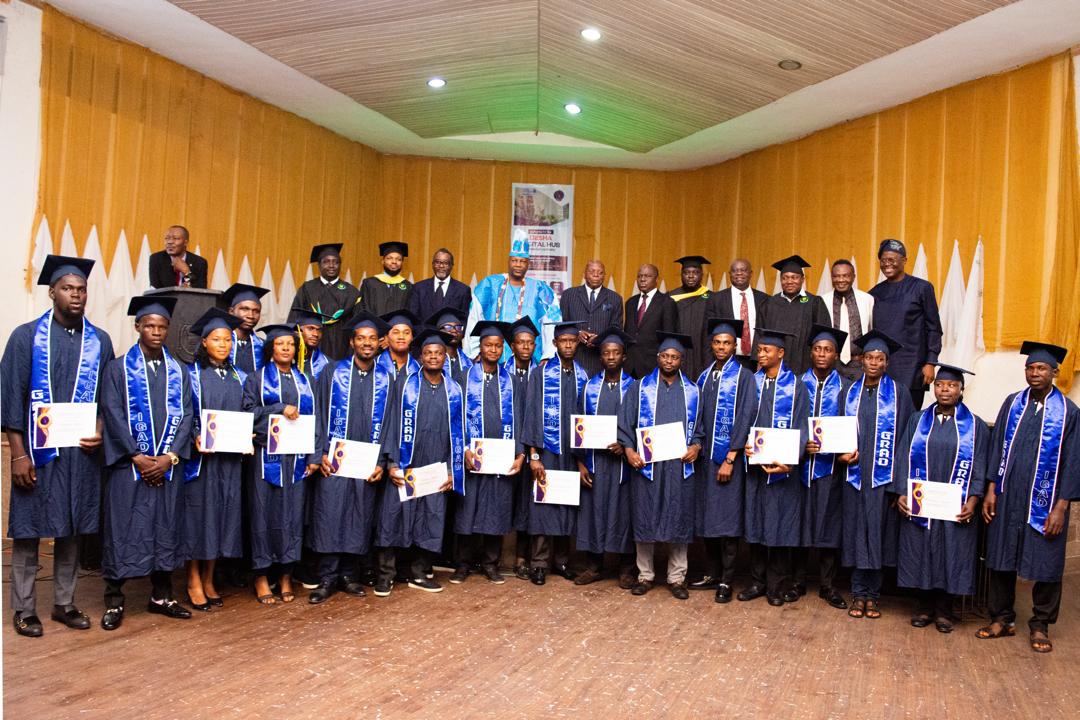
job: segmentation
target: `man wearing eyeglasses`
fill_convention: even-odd
[[[431,265],[434,277],[420,281],[414,285],[408,299],[407,308],[418,317],[427,318],[444,309],[460,310],[467,315],[471,301],[472,293],[468,285],[450,276],[454,265],[454,256],[447,248],[441,248],[434,253]]]

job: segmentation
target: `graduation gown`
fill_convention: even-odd
[[[561,408],[561,423],[560,446],[564,451],[557,455],[544,448],[543,401],[543,367],[538,367],[532,371],[528,386],[523,425],[522,439],[525,445],[539,449],[542,463],[546,470],[577,471],[576,459],[570,450],[571,415],[581,413],[575,373],[563,370],[560,374]],[[572,506],[540,503],[534,502],[531,476],[526,509],[526,530],[531,535],[570,536],[574,533],[578,509]],[[548,361],[556,364],[561,361],[557,357]]]
[[[803,508],[801,544],[804,547],[831,548],[840,548],[843,522],[842,513],[842,485],[844,481],[844,470],[842,461],[834,460],[834,471],[811,482],[808,489],[803,478]],[[821,409],[823,392],[825,383],[818,381],[816,394],[810,398],[811,406],[810,417],[817,417],[823,414]],[[850,383],[842,379],[840,397],[844,397]]]
[[[522,533],[527,531],[528,512],[532,503],[533,483],[531,469],[527,457],[521,471],[513,480],[515,486],[514,495],[513,528],[516,532]],[[514,389],[515,438],[523,438],[527,395],[532,370],[518,370],[512,358],[506,365],[510,371]]]
[[[693,541],[694,532],[696,484],[694,477],[684,478],[683,463],[676,459],[653,463],[651,480],[635,469],[630,471],[631,523],[635,542],[655,542],[687,544]],[[686,423],[686,405],[683,389],[679,382],[667,383],[661,377],[657,383],[657,395],[654,421],[655,425],[673,422]],[[620,408],[618,426],[618,440],[621,445],[636,449],[641,381],[637,380],[628,390]],[[684,384],[693,382],[683,374],[680,378]]]
[[[331,316],[332,320],[324,321],[323,332],[320,348],[331,360],[338,360],[352,354],[349,344],[353,332],[347,328],[354,309],[360,298],[360,293],[355,287],[339,278],[333,283],[325,284],[319,276],[303,283],[298,291],[292,303],[291,310],[310,310]]]
[[[182,495],[184,482],[182,462],[173,467],[171,478],[156,488],[134,478],[131,457],[138,453],[138,446],[130,431],[127,414],[127,393],[124,375],[124,356],[109,363],[105,371],[101,395],[101,410],[104,420],[104,447],[107,470],[105,486],[102,573],[104,578],[119,579],[145,576],[154,571],[172,571],[189,559],[183,552],[181,539],[183,504]],[[156,371],[151,371],[148,363],[147,374],[156,444],[160,439],[166,420],[166,370],[164,364]],[[192,411],[188,373],[181,365],[183,415],[170,450],[185,460],[188,456],[191,443]]]
[[[761,314],[761,327],[785,332],[791,335],[786,344],[785,363],[797,376],[801,376],[810,366],[810,332],[813,324],[831,326],[831,315],[820,297],[809,293],[800,294],[790,301],[781,293],[770,297],[759,310]]]
[[[939,589],[955,595],[970,595],[975,593],[978,526],[976,519],[966,524],[934,520],[928,529],[901,514],[897,563],[898,586],[928,590]],[[930,480],[946,483],[951,477],[958,441],[954,417],[943,425],[936,417],[926,445],[927,469]],[[975,445],[968,497],[982,497],[985,490],[991,432],[984,422],[975,415]],[[922,413],[913,413],[908,422],[898,452],[892,492],[898,495],[907,493],[911,444],[920,420]],[[934,412],[932,407],[923,412]]]
[[[47,464],[36,468],[36,483],[32,489],[23,489],[10,485],[10,506],[7,537],[19,539],[71,536],[98,532],[99,525],[102,473],[102,455],[100,451],[88,455],[78,448],[59,448],[57,457]],[[0,364],[2,426],[4,430],[22,434],[24,446],[29,452],[28,426],[33,342],[38,320],[17,326],[10,337]],[[57,402],[70,402],[74,390],[82,343],[82,327],[71,334],[53,320],[50,335],[50,375],[52,399]],[[113,345],[107,333],[96,327],[100,344],[98,387],[99,417],[101,412],[100,397],[106,367],[113,358]]]
[[[183,555],[189,559],[212,560],[222,557],[240,557],[242,553],[242,467],[245,456],[234,453],[207,453],[198,455],[202,459],[199,475],[189,482],[184,482],[182,494],[184,510],[182,528]],[[200,367],[201,409],[243,411],[243,386],[234,370],[228,368],[224,379],[211,367]],[[189,462],[194,462],[198,452],[192,439]]]
[[[406,307],[412,283],[400,276],[394,278],[395,282],[389,283],[382,278],[390,279],[384,273],[373,277],[368,277],[363,280],[359,289],[359,309],[377,316],[390,312],[403,309]]]
[[[1012,454],[1004,481],[1004,492],[997,494],[996,516],[987,528],[987,547],[986,564],[990,569],[1017,573],[1023,578],[1034,581],[1059,582],[1064,571],[1069,512],[1066,510],[1066,526],[1058,536],[1051,538],[1046,537],[1027,524],[1042,422],[1042,409],[1036,412],[1034,402],[1030,402],[1014,434]],[[1074,501],[1080,499],[1080,431],[1076,428],[1080,412],[1075,404],[1066,398],[1066,411],[1055,499],[1065,498]],[[988,482],[994,482],[1001,459],[1001,452],[1009,409],[1015,397],[1015,392],[1005,400],[998,414],[991,443]]]
[[[875,430],[877,413],[878,387],[869,388],[864,385],[857,415],[859,464],[862,478],[861,489],[856,489],[846,480],[846,470],[842,476],[842,540],[841,564],[847,567],[877,571],[884,566],[896,566],[900,513],[891,507],[893,486],[888,484],[873,488],[872,477],[876,439]],[[896,438],[902,434],[914,411],[908,387],[896,382],[897,409],[896,416]],[[894,449],[894,479],[896,476],[899,448]],[[847,392],[840,400],[841,413],[845,412]]]
[[[742,367],[737,382],[737,396],[734,421],[731,431],[730,448],[738,451],[730,480],[722,485],[716,479],[720,465],[711,459],[716,404],[720,383],[718,378],[713,379],[711,371],[700,386],[700,418],[694,440],[702,446],[695,473],[696,495],[695,535],[708,538],[721,537],[738,538],[744,535],[744,501],[746,466],[743,452],[757,409],[757,391],[753,373]]]
[[[262,358],[256,357],[250,337],[246,340],[235,339],[235,366],[242,371],[245,375],[249,375],[262,365]]]
[[[606,450],[594,450],[593,455],[593,484],[591,488],[581,487],[576,530],[576,548],[581,551],[599,554],[604,552],[621,553],[633,552],[633,546],[630,533],[630,487],[628,482],[631,471],[623,456],[617,456]],[[597,402],[597,415],[618,415],[622,400],[620,382],[612,384],[605,382],[601,386]]]
[[[694,347],[688,350],[684,359],[682,370],[688,377],[696,380],[704,369],[712,363],[711,338],[707,337],[706,324],[710,304],[709,300],[712,294],[707,289],[699,295],[678,299],[681,294],[695,292],[681,286],[668,294],[675,301],[678,314],[678,332],[691,336]]]

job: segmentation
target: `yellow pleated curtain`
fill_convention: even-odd
[[[411,244],[411,269],[422,278],[432,251],[445,245],[455,253],[460,278],[504,270],[511,218],[512,182],[573,183],[575,192],[575,272],[592,256],[604,259],[621,293],[632,292],[635,269],[642,262],[656,262],[669,286],[679,284],[674,258],[691,252],[711,257],[716,282],[732,257],[745,256],[758,268],[797,251],[812,263],[812,290],[826,259],[855,258],[863,290],[877,281],[876,246],[884,236],[905,240],[912,260],[920,243],[927,249],[930,281],[941,291],[954,239],[959,241],[966,276],[979,238],[985,246],[984,336],[988,350],[1016,346],[1026,338],[1046,339],[1080,350],[1080,242],[1077,231],[1080,214],[1071,58],[1065,54],[930,95],[897,107],[698,170],[667,172],[388,156],[226,87],[138,46],[109,37],[46,6],[43,65],[43,151],[38,214],[57,228],[70,221],[79,248],[96,224],[107,263],[122,228],[136,242],[145,232],[156,249],[168,224],[184,223],[211,262],[220,249],[233,275],[246,255],[257,276],[266,257],[279,278],[287,259],[301,281],[312,243],[345,242],[344,262],[356,278],[379,271],[375,247],[384,240],[403,240]]]

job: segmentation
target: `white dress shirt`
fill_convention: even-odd
[[[756,326],[756,308],[755,299],[752,288],[748,286],[746,290],[740,290],[732,285],[731,291],[733,318],[737,320],[741,318],[741,310],[742,296],[745,295],[747,302],[749,325],[750,333],[752,339],[754,334],[754,329]],[[741,339],[736,342],[736,351],[738,355],[746,355],[742,351]],[[751,353],[753,352],[752,341],[751,343]]]

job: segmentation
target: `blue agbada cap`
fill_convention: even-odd
[[[887,238],[880,243],[878,253],[879,260],[884,252],[895,252],[907,258],[906,247],[901,241],[891,238]]]
[[[235,283],[223,292],[222,296],[229,308],[234,307],[241,302],[252,301],[261,303],[261,298],[269,292],[269,289],[242,283]]]
[[[657,331],[656,336],[660,341],[657,352],[657,354],[669,349],[673,349],[685,355],[686,351],[694,346],[690,336],[684,334],[661,331]]]
[[[127,314],[133,316],[136,321],[147,315],[158,315],[170,321],[171,316],[176,304],[176,298],[161,296],[137,296],[130,299]]]
[[[720,334],[725,334],[730,335],[735,338],[741,338],[744,323],[740,320],[725,318],[709,318],[707,321],[707,331],[710,338]]]
[[[861,337],[858,344],[862,349],[864,353],[878,351],[883,352],[887,357],[903,347],[901,343],[898,342],[883,332],[875,329],[867,333]]]
[[[65,275],[74,275],[86,280],[95,264],[95,260],[83,258],[50,254],[46,258],[36,284],[52,286]]]
[[[937,363],[938,370],[936,376],[937,380],[959,381],[963,385],[965,381],[964,374],[975,375],[973,372],[953,365]]]
[[[595,344],[598,348],[606,344],[616,344],[624,347],[633,344],[633,338],[628,334],[618,328],[613,326],[605,330],[598,334]]]
[[[848,335],[846,332],[826,325],[813,324],[811,328],[809,347],[812,347],[823,340],[832,342],[838,353],[842,350],[846,342]]]
[[[511,246],[509,256],[523,258],[529,259],[530,255],[530,248],[528,236],[524,231],[519,230],[514,232],[511,242]]]
[[[1025,341],[1020,349],[1020,353],[1028,357],[1024,365],[1028,365],[1038,362],[1044,363],[1056,369],[1062,361],[1063,362],[1068,352],[1066,348],[1046,343],[1031,341]]]
[[[786,342],[789,334],[781,331],[763,328],[758,328],[754,334],[754,340],[757,345],[768,345],[786,349]]]
[[[520,333],[526,332],[537,338],[539,334],[539,330],[533,322],[528,316],[524,316],[516,320],[510,325],[510,335],[511,339]]]
[[[227,329],[233,331],[244,322],[240,318],[232,315],[219,308],[211,307],[189,327],[189,332],[204,338],[216,329]]]
[[[504,339],[508,339],[511,326],[508,323],[496,321],[478,321],[472,329],[471,336],[480,338],[496,336]]]

